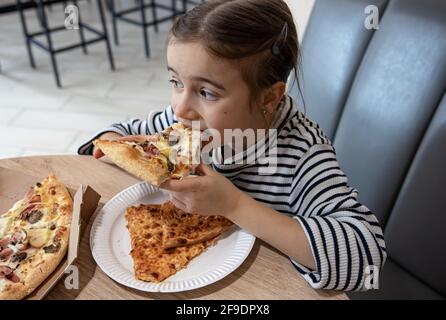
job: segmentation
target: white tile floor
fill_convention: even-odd
[[[48,54],[34,46],[33,51],[37,67],[36,71],[30,67],[18,15],[14,13],[0,16],[0,61],[2,69],[0,75],[0,158],[34,155],[53,154],[74,154],[78,146],[87,139],[97,130],[111,123],[125,120],[131,117],[144,117],[152,110],[165,108],[169,103],[170,91],[165,64],[165,41],[170,22],[161,24],[159,34],[150,29],[151,59],[146,59],[144,54],[141,28],[122,22],[118,22],[121,45],[117,47],[111,42],[117,71],[110,71],[104,42],[88,46],[89,54],[85,56],[80,48],[57,55],[63,89],[56,88]],[[80,12],[84,21],[97,27],[98,18],[95,1],[88,2],[80,1]],[[56,47],[78,41],[78,31],[67,30],[55,34],[53,41]],[[62,24],[65,18],[62,7],[58,4],[49,14],[50,25]],[[33,12],[28,12],[26,17],[31,30],[37,30],[37,20]],[[108,29],[111,37],[111,18],[107,15]]]

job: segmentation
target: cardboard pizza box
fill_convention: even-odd
[[[71,186],[66,185],[73,199],[73,213],[70,234],[69,246],[67,254],[53,273],[31,294],[25,299],[32,300],[42,300],[64,275],[71,265],[76,261],[78,254],[79,242],[83,233],[99,203],[100,195],[88,185]],[[4,213],[12,207],[14,203],[22,198],[30,187],[43,180],[46,176],[32,176],[13,170],[0,167],[0,213]],[[61,180],[62,184],[65,181]]]

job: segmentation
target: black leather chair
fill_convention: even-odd
[[[380,278],[380,290],[349,294],[352,299],[444,299],[446,295],[446,64],[446,0],[316,0],[302,44],[303,91],[307,115],[318,122],[332,140],[341,166],[349,178],[350,184],[359,190],[359,200],[374,211],[384,228],[388,254],[388,259]],[[364,9],[369,5],[376,5],[381,16],[378,30],[368,30],[363,23],[367,16]],[[291,94],[298,98],[296,87],[290,89]]]

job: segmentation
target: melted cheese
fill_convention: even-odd
[[[161,154],[168,158],[169,158],[172,150],[172,148],[166,140],[162,139],[159,141],[155,142],[151,142],[159,151]]]
[[[15,253],[17,253],[19,250],[17,247],[11,244],[9,244],[7,245],[9,249],[10,249]]]
[[[12,220],[10,217],[3,217],[5,218],[0,218],[0,239],[4,237],[7,233],[10,227]]]
[[[39,221],[35,223],[30,225],[29,228],[31,230],[35,229],[39,229],[48,227],[51,222],[48,222],[40,220],[41,221]]]
[[[7,217],[11,218],[12,221],[14,219],[22,212],[24,204],[25,204],[23,199],[18,201],[17,201],[9,211],[2,215],[2,218]]]
[[[2,291],[7,282],[7,280],[5,279],[0,279],[0,292]]]
[[[50,238],[50,230],[49,230],[45,228],[41,229],[32,229],[28,230],[29,244],[35,248],[40,248],[44,246],[48,241]]]
[[[159,141],[152,143],[159,151],[173,163],[175,164],[179,162],[190,164],[191,161],[200,161],[200,149],[201,143],[200,134],[195,133],[190,129],[184,128],[184,126],[182,125],[177,124],[173,126],[174,130],[170,134],[178,137],[178,141],[176,144],[170,145],[168,140],[163,138]]]

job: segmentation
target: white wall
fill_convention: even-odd
[[[314,4],[315,0],[284,0],[289,6],[292,12],[295,22],[297,26],[299,41],[301,41],[308,21],[312,8]]]

